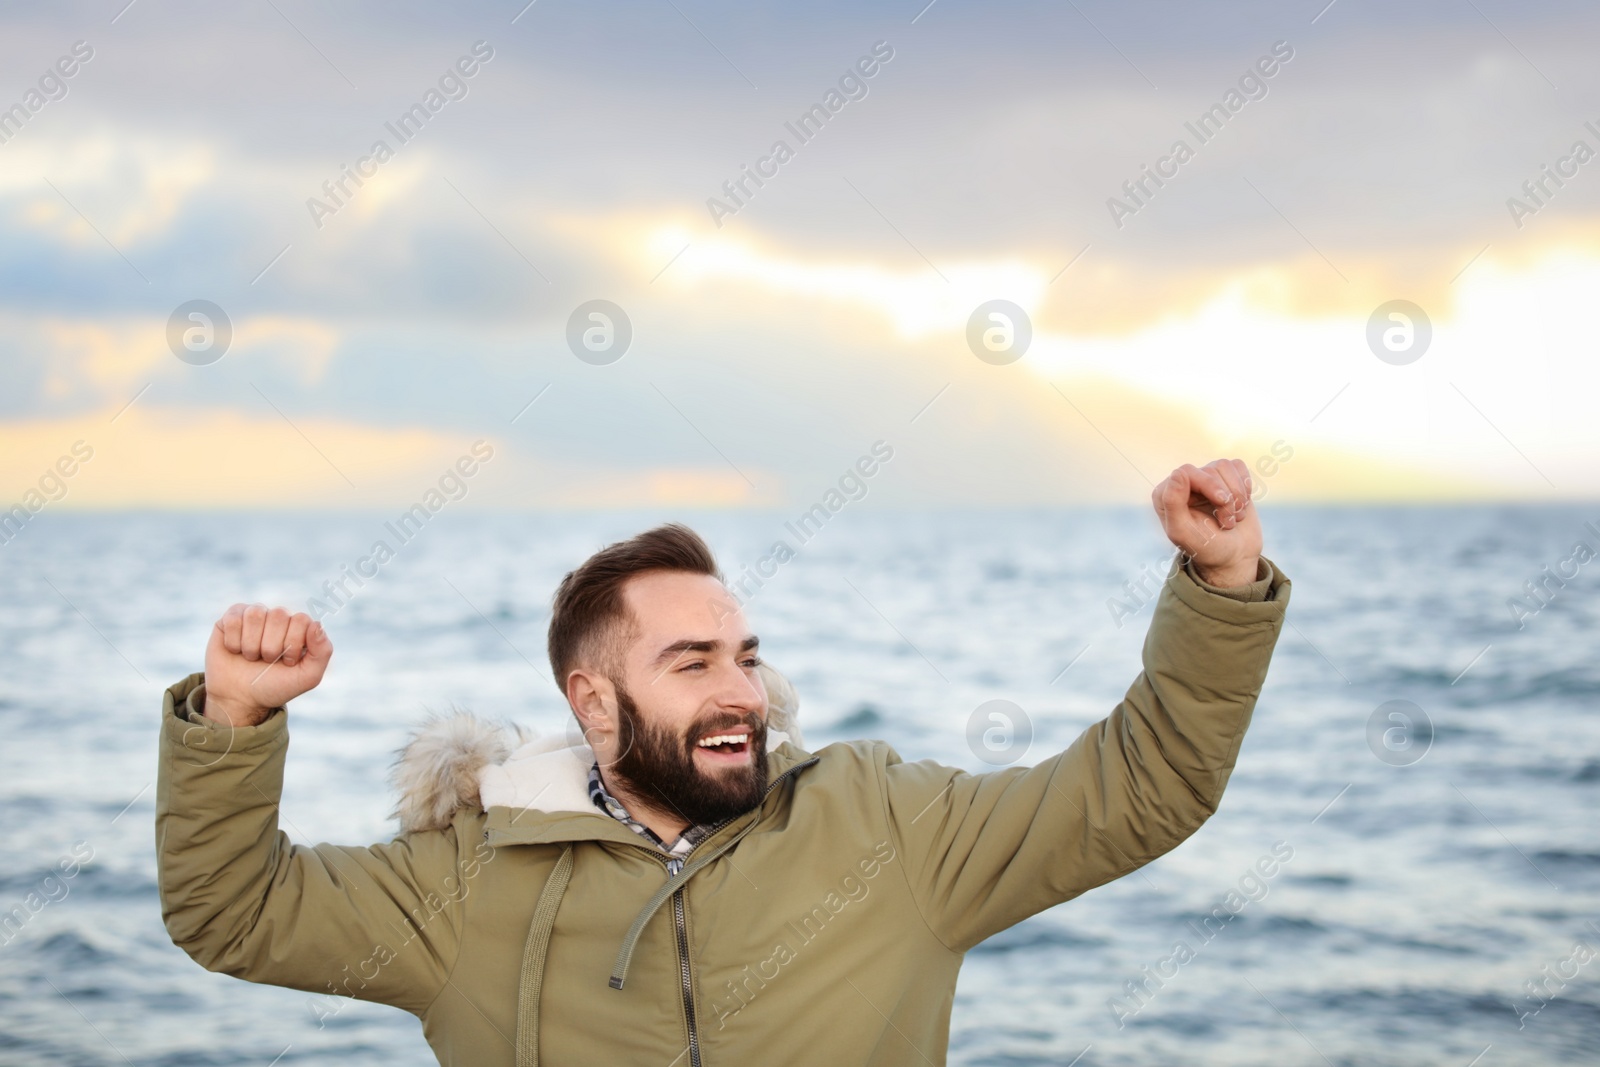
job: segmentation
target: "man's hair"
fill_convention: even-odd
[[[695,531],[679,523],[669,523],[606,546],[564,577],[553,596],[548,638],[548,653],[557,686],[565,696],[567,675],[582,664],[620,672],[620,659],[632,637],[634,622],[622,595],[626,581],[647,571],[664,570],[708,575],[723,580],[711,549]]]

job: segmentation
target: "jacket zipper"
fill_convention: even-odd
[[[686,921],[684,889],[680,888],[673,895],[673,906],[677,947],[680,966],[681,992],[687,1025],[690,1060],[689,1067],[702,1067],[698,1035],[696,1008],[694,998]],[[769,783],[761,798],[762,802],[784,781],[799,771],[819,762],[816,756],[790,768]],[[650,855],[665,866],[669,861],[660,849],[645,845],[631,844],[627,847],[635,848]],[[734,820],[730,818],[716,825],[706,839]],[[697,844],[683,858],[685,863],[701,845]],[[486,830],[483,837],[487,840],[490,833]]]
[[[685,915],[684,892],[680,888],[673,896],[673,906],[682,985],[682,995],[687,1023],[690,1067],[702,1067],[698,1037],[696,1008],[693,993]]]
[[[687,1023],[689,1052],[689,1067],[702,1067],[698,1035],[696,1006],[694,999],[686,922],[684,888],[673,893],[673,906],[682,988],[682,996]],[[762,802],[785,780],[796,772],[817,762],[814,757],[791,768],[769,783],[761,798]],[[723,827],[733,821],[731,817],[718,824],[707,836],[707,840]],[[693,853],[692,849],[683,857],[686,862]]]

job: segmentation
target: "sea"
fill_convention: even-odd
[[[1147,576],[1173,554],[1148,508],[905,512],[845,510],[802,543],[781,512],[442,513],[336,604],[325,593],[385,535],[386,515],[357,513],[42,513],[0,548],[0,1064],[401,1066],[434,1062],[413,1015],[354,1001],[330,1017],[306,995],[206,972],[170,943],[160,916],[153,846],[155,747],[163,688],[200,669],[209,625],[233,601],[321,605],[337,651],[322,687],[296,702],[280,826],[297,843],[371,844],[394,836],[387,771],[410,728],[428,713],[461,706],[547,732],[566,729],[566,710],[543,655],[550,595],[561,576],[597,547],[671,518],[702,531],[735,581],[766,658],[795,683],[806,744],[881,737],[908,759],[932,758],[976,772],[1044,759],[1112,710],[1137,676],[1154,601]],[[1600,558],[1600,505],[1300,506],[1262,502],[1267,555],[1293,582],[1286,620],[1230,785],[1217,813],[1184,844],[1142,869],[1010,928],[969,952],[954,999],[948,1063],[974,1067],[1157,1065],[1475,1067],[1600,1063]]]

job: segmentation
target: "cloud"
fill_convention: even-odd
[[[32,357],[37,375],[23,410],[56,411],[95,409],[108,404],[119,407],[156,380],[182,384],[197,372],[175,359],[166,339],[166,318],[114,316],[101,318],[31,317],[14,313],[0,314],[0,326],[18,353],[17,362]],[[326,320],[267,314],[246,316],[233,323],[233,341],[225,358],[237,363],[254,360],[310,389],[321,381],[340,344],[341,332]]]
[[[7,14],[0,58],[27,71],[96,24],[97,59],[0,154],[0,428],[20,448],[139,401],[114,425],[144,466],[121,471],[107,501],[228,499],[243,484],[284,505],[322,505],[349,489],[261,397],[266,395],[334,460],[382,486],[428,449],[490,431],[511,437],[507,506],[682,501],[741,507],[810,500],[844,461],[881,436],[907,446],[874,500],[912,504],[1140,499],[1167,466],[1292,441],[1282,493],[1578,495],[1600,491],[1597,426],[1582,402],[1597,386],[1585,313],[1600,275],[1600,171],[1585,169],[1518,230],[1504,200],[1581,135],[1600,81],[1585,51],[1594,14],[1540,2],[1495,16],[1513,47],[1468,7],[1333,8],[1321,19],[1248,5],[1090,10],[1103,38],[1070,5],[932,9],[914,26],[850,7],[707,6],[697,18],[724,58],[667,6],[631,5],[612,17],[539,5],[512,27],[513,10],[305,11],[292,27],[269,7],[217,11],[184,4],[132,7],[111,29],[90,5]],[[879,37],[897,50],[867,96],[827,129],[719,231],[703,203]],[[1297,57],[1156,199],[1118,230],[1104,203],[1279,36],[1292,39]],[[305,204],[476,38],[498,53],[471,88],[317,229]],[[235,345],[220,364],[194,369],[174,361],[164,342],[166,315],[194,296],[218,301],[234,319]],[[563,340],[571,308],[600,295],[629,309],[636,347],[615,367],[579,365]],[[998,297],[1019,303],[1034,319],[1035,347],[1013,367],[979,365],[961,331],[976,304]],[[1371,309],[1394,296],[1417,301],[1434,319],[1433,349],[1409,368],[1380,364],[1363,342]],[[179,461],[211,434],[236,464],[235,436],[290,459],[298,474]],[[509,418],[546,385],[551,395],[512,428]]]
[[[7,217],[15,226],[40,232],[74,246],[103,247],[103,240],[124,251],[165,234],[197,191],[205,188],[217,174],[214,152],[206,141],[143,131],[117,131],[103,126],[88,134],[50,137],[47,131],[33,131],[4,147],[5,167],[0,168],[0,204],[8,205]]]
[[[18,420],[0,424],[0,486],[17,495],[75,441],[83,440],[95,451],[93,460],[83,465],[63,506],[93,508],[122,507],[217,507],[221,508],[386,506],[429,476],[434,467],[448,463],[469,443],[427,428],[390,429],[306,418],[291,425],[280,418],[222,409],[165,408],[138,401],[119,415],[113,407],[68,418]]]
[[[714,238],[693,242],[688,233],[676,228],[661,228],[650,234],[643,247],[662,262],[685,244],[690,245],[663,275],[669,289],[692,290],[711,284],[749,286],[790,301],[822,301],[880,312],[888,317],[899,339],[919,339],[936,332],[962,331],[974,307],[988,299],[1009,299],[1026,308],[1037,308],[1048,281],[1041,269],[1013,258],[959,261],[895,270],[870,261],[817,261],[798,258],[749,238]]]
[[[385,428],[321,418],[286,419],[235,410],[160,407],[141,401],[119,413],[109,408],[69,418],[16,420],[0,424],[0,508],[21,499],[62,456],[92,454],[67,481],[67,491],[52,508],[390,509],[407,506],[472,445],[474,437],[423,427]],[[643,504],[678,507],[720,507],[776,504],[782,498],[756,490],[726,464],[699,466],[652,465],[619,467],[574,462],[558,455],[539,455],[497,436],[489,439],[496,456],[475,477],[471,507],[496,509],[628,507]],[[769,487],[779,483],[778,475],[754,466],[749,472]]]
[[[1039,374],[1099,373],[1203,413],[1209,433],[1226,439],[1231,428],[1250,427],[1366,460],[1435,471],[1452,486],[1477,485],[1477,492],[1522,497],[1585,497],[1600,492],[1600,477],[1591,460],[1600,448],[1600,427],[1585,414],[1600,383],[1600,367],[1572,356],[1592,346],[1592,326],[1582,294],[1600,284],[1600,255],[1591,247],[1547,248],[1540,258],[1519,264],[1487,254],[1450,289],[1423,306],[1432,321],[1432,346],[1413,364],[1397,367],[1378,360],[1366,344],[1367,321],[1382,300],[1410,296],[1406,290],[1368,297],[1372,304],[1318,314],[1293,314],[1291,293],[1262,288],[1259,278],[1223,280],[1214,296],[1189,314],[1176,314],[1125,335],[1040,334],[1025,363]]]

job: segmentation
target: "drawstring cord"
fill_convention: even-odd
[[[624,938],[609,981],[610,988],[622,990],[635,947],[646,925],[663,904],[692,876],[735,845],[759,823],[759,816],[726,841],[709,851],[693,858],[675,875],[660,887],[637,915]]]
[[[538,1067],[539,1057],[540,999],[549,945],[559,907],[569,884],[573,867],[573,846],[569,844],[564,848],[539,895],[525,944],[519,985],[516,1045],[517,1067]],[[610,983],[612,988],[621,989],[637,942],[649,920],[667,899],[690,877],[732,847],[756,826],[758,818],[719,846],[687,863],[655,893],[636,918],[624,939]]]
[[[569,844],[563,850],[539,896],[526,942],[520,979],[516,1051],[518,1067],[538,1067],[539,1001],[549,943],[557,912],[569,882],[573,866],[573,847]]]
[[[637,943],[645,927],[656,912],[691,876],[729,850],[761,822],[761,805],[757,804],[757,817],[725,842],[706,853],[695,856],[675,875],[659,888],[636,917],[623,941],[609,981],[611,988],[621,991]],[[762,803],[783,781],[791,779],[797,772],[818,763],[818,758],[814,756],[791,767],[768,784],[761,799]]]
[[[573,868],[573,845],[569,843],[564,848],[539,895],[525,945],[519,984],[516,1047],[517,1067],[538,1067],[539,1006],[549,945],[558,911],[570,881]],[[731,849],[760,823],[759,804],[756,818],[722,844],[690,860],[653,895],[633,921],[622,943],[609,983],[612,989],[622,990],[635,948],[647,924],[660,907],[694,875]],[[763,800],[783,781],[798,771],[816,763],[818,758],[813,757],[792,767],[767,787]]]

